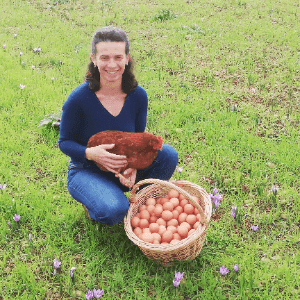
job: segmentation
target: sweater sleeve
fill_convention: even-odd
[[[72,93],[71,93],[67,100],[64,104],[62,108],[62,112],[60,128],[59,141],[58,140],[59,145],[59,149],[65,154],[71,157],[72,161],[83,163],[89,162],[85,156],[85,151],[87,147],[83,145],[79,142],[79,138],[78,133],[80,132],[80,128],[82,128],[82,115],[81,106],[77,105]]]
[[[137,132],[145,132],[146,125],[147,121],[148,100],[147,94],[145,90],[142,87],[139,92],[139,105],[137,111],[137,116],[135,125],[136,131]]]

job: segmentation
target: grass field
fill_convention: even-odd
[[[155,1],[37,0],[1,1],[0,34],[0,127],[2,135],[0,151],[0,299],[85,299],[89,290],[103,290],[102,299],[300,299],[300,255],[299,146],[300,48],[299,44],[300,24],[300,5],[295,1],[221,0]],[[163,136],[164,144],[171,144],[179,153],[179,165],[184,171],[174,173],[172,179],[188,180],[201,186],[210,194],[216,187],[224,197],[218,207],[214,209],[204,246],[198,257],[191,261],[174,263],[172,267],[163,267],[152,262],[128,238],[123,228],[117,224],[109,226],[86,220],[82,206],[71,197],[67,188],[67,171],[69,158],[58,149],[58,132],[52,126],[38,127],[45,115],[59,113],[70,92],[83,82],[89,59],[92,35],[97,29],[109,25],[114,25],[125,30],[129,38],[131,55],[135,63],[135,74],[139,84],[146,90],[149,100],[149,107],[146,131]],[[177,289],[173,284],[175,270],[185,273]],[[56,257],[61,263],[55,275],[53,261]],[[237,206],[238,214],[235,219],[231,214],[232,206]],[[223,265],[230,271],[221,276],[220,269]],[[73,279],[69,273],[72,266],[76,268]],[[276,196],[271,190],[275,185],[278,189]],[[13,220],[15,214],[20,215],[20,221]],[[258,226],[257,232],[251,229],[252,224]],[[237,263],[240,269],[233,270]]]

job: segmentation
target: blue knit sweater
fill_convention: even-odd
[[[63,105],[62,110],[59,139],[58,141],[60,150],[71,158],[71,163],[82,163],[85,165],[95,165],[93,161],[87,160],[85,156],[85,152],[89,138],[96,133],[107,130],[114,130],[126,132],[145,132],[147,118],[148,100],[147,93],[143,88],[139,86],[132,92],[127,95],[122,109],[119,115],[115,117],[108,112],[103,106],[93,91],[89,87],[89,83],[85,82],[74,89],[69,96]]]

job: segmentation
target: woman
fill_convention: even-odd
[[[141,170],[128,168],[121,174],[131,181],[130,185],[115,176],[119,168],[127,165],[126,156],[117,155],[107,152],[114,146],[105,144],[94,147],[87,148],[87,143],[91,136],[101,131],[110,130],[115,130],[127,132],[145,132],[148,100],[145,90],[139,86],[132,72],[132,62],[129,52],[129,41],[126,33],[118,28],[110,27],[104,27],[93,35],[91,60],[86,77],[86,81],[73,90],[64,104],[61,119],[59,141],[59,149],[71,158],[67,179],[68,189],[72,197],[84,205],[87,209],[91,218],[97,222],[112,225],[123,220],[129,207],[129,203],[125,194],[136,182],[148,178],[155,178],[165,180],[170,180],[178,162],[178,154],[172,146],[164,144],[153,163],[148,168]],[[106,172],[99,169],[95,163],[100,163],[112,172]]]

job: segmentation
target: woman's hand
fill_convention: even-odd
[[[136,178],[137,170],[138,169],[128,168],[122,173],[119,174],[123,175],[119,177],[120,181],[123,185],[129,187],[127,188],[132,188],[134,186]],[[118,177],[117,174],[116,177]]]

